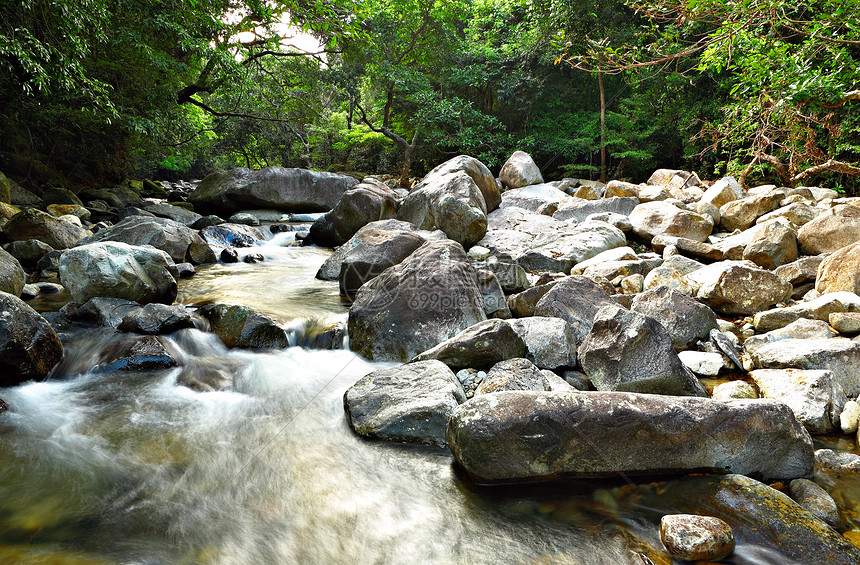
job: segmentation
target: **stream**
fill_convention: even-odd
[[[69,375],[57,370],[48,380],[0,390],[11,408],[0,421],[0,563],[101,564],[447,564],[612,565],[662,563],[657,527],[661,513],[671,511],[671,496],[655,506],[629,494],[638,487],[622,482],[575,482],[519,487],[480,488],[460,476],[447,450],[367,441],[354,435],[346,423],[342,402],[343,392],[365,373],[392,365],[368,362],[347,350],[319,351],[296,347],[270,352],[227,350],[214,336],[195,330],[182,330],[169,337],[187,362],[199,359],[235,366],[238,374],[233,391],[200,393],[175,383],[180,368],[149,372]],[[340,302],[337,285],[313,279],[328,250],[289,246],[291,234],[281,234],[263,246],[239,251],[264,254],[264,263],[207,266],[180,284],[179,303],[194,304],[217,301],[247,305],[298,331],[316,321],[325,324],[344,319],[348,308]],[[65,343],[67,359],[87,359],[116,337],[90,330],[71,331]],[[741,541],[730,564],[787,563],[776,551]],[[860,486],[845,481],[836,497],[847,515],[860,506]]]

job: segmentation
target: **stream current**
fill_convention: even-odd
[[[364,374],[392,364],[372,363],[347,350],[319,351],[295,347],[266,353],[226,349],[214,335],[186,329],[169,336],[186,362],[201,358],[238,368],[234,389],[220,392],[197,392],[175,383],[180,369],[136,373],[68,374],[57,370],[48,380],[0,390],[11,408],[0,421],[0,563],[243,564],[447,564],[612,565],[662,563],[656,526],[661,515],[672,510],[670,498],[656,508],[628,495],[637,487],[623,482],[577,482],[521,487],[478,488],[459,475],[448,450],[368,441],[354,436],[345,421],[342,393]],[[248,305],[298,332],[311,321],[331,322],[346,317],[336,284],[313,279],[328,250],[288,246],[292,234],[281,234],[264,246],[242,251],[264,254],[264,263],[208,266],[180,284],[179,303],[194,304],[215,301]],[[117,338],[114,334],[81,329],[67,336],[64,367],[79,365]],[[741,540],[731,563],[787,563],[776,551]],[[844,504],[860,507],[846,484]]]

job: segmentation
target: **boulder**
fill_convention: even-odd
[[[683,514],[664,515],[660,522],[660,535],[661,541],[669,554],[676,559],[691,561],[703,560],[708,561],[719,561],[727,557],[734,552],[735,546],[734,534],[730,526],[722,520],[716,517]]]
[[[425,238],[415,231],[388,230],[371,227],[354,236],[355,241],[351,240],[350,249],[343,257],[338,280],[342,296],[351,299],[363,284],[379,275],[387,269],[400,263],[425,243]]]
[[[553,390],[554,382],[547,378],[548,371],[543,371],[525,358],[513,358],[498,363],[494,365],[476,388],[475,395],[485,394],[502,391],[521,390],[544,391]]]
[[[401,201],[397,214],[399,220],[410,222],[420,229],[429,230],[440,229],[451,239],[459,243],[468,249],[483,238],[487,230],[486,204],[478,187],[469,175],[462,171],[447,174],[434,177],[420,188],[414,190]]]
[[[839,205],[827,211],[811,221],[803,225],[798,231],[798,241],[803,255],[814,255],[836,251],[860,240],[860,207],[845,205]]]
[[[766,223],[760,224],[755,233],[743,251],[743,259],[750,260],[765,269],[772,270],[782,265],[795,261],[798,257],[798,251],[797,242],[794,230],[780,221],[776,220]]]
[[[784,480],[809,476],[813,469],[813,448],[810,436],[785,404],[767,400],[742,400],[723,402],[702,398],[665,396],[618,392],[565,392],[508,391],[478,396],[456,408],[448,426],[447,441],[456,461],[477,482],[484,483],[576,477],[602,477],[685,474],[694,471],[733,472],[756,476],[766,480]]]
[[[340,174],[294,168],[269,167],[257,170],[238,168],[209,174],[188,197],[195,209],[207,214],[216,214],[228,217],[237,211],[249,208],[267,208],[291,212],[324,212],[332,209],[347,190],[359,183],[355,178]]]
[[[464,330],[455,336],[416,356],[411,362],[435,359],[441,361],[454,370],[466,368],[487,369],[499,362],[524,356],[526,349],[526,343],[505,320],[491,319],[476,324]]]
[[[507,301],[511,312],[514,317],[525,317],[534,316],[537,303],[544,295],[548,293],[558,280],[551,282],[537,285],[508,297]]]
[[[560,221],[548,216],[515,206],[505,206],[488,214],[488,236],[491,230],[511,230],[535,236],[546,231],[554,229],[560,225]],[[552,195],[563,197],[563,193],[557,191]],[[512,192],[508,192],[505,197],[510,199]]]
[[[533,316],[509,320],[509,324],[525,343],[526,351],[525,357],[541,369],[555,370],[575,367],[577,362],[576,350],[578,344],[566,321],[560,318]]]
[[[633,210],[639,203],[639,199],[635,197],[610,197],[598,200],[589,200],[577,198],[569,198],[560,203],[557,210],[552,214],[552,218],[562,221],[568,221],[573,220],[579,222],[583,221],[595,214],[614,213],[628,218]]]
[[[55,331],[45,319],[18,297],[0,290],[0,387],[13,386],[29,380],[43,380],[63,356],[63,347]]]
[[[752,353],[762,346],[771,343],[785,339],[827,339],[836,337],[837,335],[829,326],[827,322],[820,320],[816,320],[804,318],[800,318],[783,327],[770,331],[766,333],[747,337],[744,341],[744,348],[747,353]]]
[[[661,201],[654,201],[638,205],[630,214],[630,220],[635,234],[649,242],[654,236],[663,235],[682,237],[700,242],[705,241],[712,231],[713,224],[710,218],[691,211],[679,208],[669,202]]]
[[[134,246],[143,246],[148,245],[168,253],[175,263],[190,262],[194,264],[213,263],[217,260],[213,251],[197,232],[178,222],[164,218],[141,216],[130,216],[117,224],[102,230],[80,241],[77,245],[86,245],[98,242],[119,242]]]
[[[570,198],[568,195],[549,183],[542,183],[505,191],[502,195],[502,201],[500,205],[500,209],[511,207],[516,207],[535,213],[541,210],[555,210],[558,205]]]
[[[146,210],[155,216],[169,219],[183,224],[189,226],[202,218],[200,214],[182,207],[164,202],[146,206]]]
[[[576,275],[581,275],[590,267],[599,265],[608,262],[635,260],[640,258],[631,247],[625,246],[608,249],[600,253],[573,266],[571,270],[571,274]]]
[[[708,243],[675,236],[657,235],[651,241],[651,245],[655,252],[662,253],[667,247],[674,246],[681,255],[687,256],[698,260],[709,261],[723,260],[724,256],[724,252],[717,247]]]
[[[349,425],[355,433],[361,436],[389,441],[416,443],[444,446],[446,426],[455,408],[466,400],[466,395],[456,376],[444,363],[436,360],[428,360],[375,371],[365,376],[348,389],[344,395],[344,405]]]
[[[754,399],[758,398],[757,392],[747,381],[736,380],[720,384],[714,387],[712,394],[712,400],[725,401],[743,399]]]
[[[730,315],[751,315],[788,299],[792,291],[792,286],[771,272],[752,266],[746,262],[732,261],[724,261],[709,265],[690,274],[686,277],[699,287],[695,296],[717,312]]]
[[[666,329],[657,321],[640,313],[630,311],[616,305],[605,305],[595,315],[592,328],[579,347],[578,352],[580,365],[598,391],[620,391],[687,396],[707,396],[704,390],[694,375],[686,369],[672,346],[672,340]]]
[[[393,218],[396,214],[396,200],[393,191],[386,186],[379,183],[362,182],[346,191],[334,207],[324,215],[313,223],[310,229],[310,235],[314,243],[322,246],[335,247],[343,244],[347,241],[362,227],[371,222]]]
[[[3,248],[19,262],[21,266],[31,270],[35,269],[40,259],[54,249],[47,244],[35,239],[28,240],[14,241],[3,246]]]
[[[573,266],[608,249],[626,245],[626,238],[620,230],[605,222],[591,220],[538,235],[527,252],[516,258],[521,266],[528,270],[545,270],[569,273]]]
[[[757,369],[788,369],[829,370],[842,387],[845,394],[851,398],[856,398],[860,391],[860,343],[840,338],[829,339],[785,339],[764,345],[752,352],[752,359]]]
[[[684,366],[698,377],[716,377],[724,366],[724,360],[722,354],[714,352],[686,351],[680,351],[678,355]]]
[[[755,382],[763,398],[768,398],[782,402],[790,407],[798,420],[813,434],[823,434],[830,433],[839,428],[839,416],[847,400],[845,393],[831,371],[823,370],[776,369],[753,370],[750,375]]]
[[[792,480],[789,486],[789,493],[791,497],[795,502],[813,515],[826,523],[838,531],[844,528],[839,515],[838,509],[834,500],[823,488],[811,480],[801,478]]]
[[[198,312],[209,321],[211,331],[217,335],[228,348],[264,349],[283,349],[291,345],[286,331],[273,320],[245,306],[225,304],[209,304],[201,307]]]
[[[94,297],[82,303],[71,302],[61,308],[60,313],[70,320],[88,325],[102,326],[114,328],[118,327],[126,315],[140,310],[141,306],[138,302],[120,298],[106,297]]]
[[[632,310],[659,321],[668,332],[675,350],[679,351],[692,348],[698,340],[706,341],[711,330],[717,328],[716,315],[709,307],[679,291],[663,286],[645,291],[635,296],[631,306]]]
[[[502,167],[499,174],[499,180],[505,189],[515,189],[531,185],[543,183],[543,178],[539,169],[530,155],[522,151],[515,151]]]
[[[828,317],[828,323],[832,328],[841,334],[846,335],[853,335],[860,334],[860,312],[833,312]]]
[[[758,218],[755,223],[763,223],[777,218],[787,220],[794,230],[800,229],[800,227],[813,220],[822,214],[826,213],[825,209],[802,202],[795,202],[788,205],[783,206]]]
[[[743,197],[743,190],[739,183],[732,177],[724,177],[711,185],[705,192],[701,199],[702,202],[710,203],[719,208],[728,203],[739,199]]]
[[[559,317],[567,322],[576,342],[580,343],[591,329],[593,320],[599,309],[606,304],[614,304],[611,297],[606,288],[585,276],[574,275],[563,279],[551,285],[545,290],[540,287],[535,287],[513,297],[515,303],[519,298],[524,302],[529,298],[534,298],[543,293],[537,301],[532,311],[528,312],[528,308],[517,309],[525,316]],[[512,313],[516,308],[512,307]]]
[[[860,294],[860,242],[856,242],[835,251],[824,259],[820,264],[815,282],[815,290],[822,294],[843,291]]]
[[[815,282],[819,266],[824,261],[825,255],[814,256],[802,257],[790,263],[778,267],[773,271],[779,277],[796,286],[808,283]]]
[[[464,155],[460,155],[440,164],[430,171],[421,182],[414,189],[419,189],[432,178],[454,172],[461,171],[469,175],[478,187],[483,196],[486,207],[488,213],[498,208],[501,201],[501,192],[490,170],[480,160]]]
[[[511,313],[507,304],[505,296],[501,286],[494,273],[490,270],[479,268],[476,271],[476,278],[483,300],[483,307],[485,314],[488,318],[493,318],[506,319],[511,318]]]
[[[459,243],[448,240],[427,242],[401,263],[386,270],[380,275],[361,286],[349,313],[348,328],[351,348],[369,359],[405,361],[456,335],[467,328],[487,318],[483,306],[483,296],[477,280],[477,274]]]
[[[114,241],[105,241],[78,246],[63,253],[59,262],[59,276],[62,283],[68,290],[75,301],[84,302],[91,298],[100,296],[122,298],[142,303],[153,302],[173,303],[177,295],[178,272],[173,261],[166,252],[147,246],[136,246]]]
[[[0,248],[0,292],[11,294],[15,296],[20,296],[26,283],[26,274],[18,260],[13,255]]]
[[[10,219],[2,228],[3,233],[9,241],[21,241],[35,239],[40,241],[55,249],[66,249],[72,247],[85,237],[89,235],[89,231],[59,219],[52,215],[35,209],[29,209],[18,213]]]
[[[731,232],[735,230],[745,230],[752,226],[759,217],[775,209],[784,196],[781,192],[771,192],[763,194],[747,196],[741,199],[728,202],[720,207],[720,227],[726,231]]]
[[[152,303],[125,314],[117,327],[121,331],[142,334],[158,335],[171,333],[184,328],[203,328],[206,321],[183,305],[171,305]]]
[[[756,314],[753,319],[753,324],[758,332],[767,332],[784,327],[800,319],[808,319],[828,321],[831,314],[841,312],[860,312],[860,297],[851,292],[839,291],[825,294],[814,299],[797,303],[790,306],[763,311]]]
[[[206,227],[199,232],[204,241],[210,246],[219,247],[225,247],[242,248],[258,246],[267,239],[262,230],[253,226],[234,223],[222,223],[220,224]]]
[[[122,339],[113,341],[108,347],[101,351],[95,364],[91,369],[91,373],[108,373],[118,371],[145,371],[171,368],[178,365],[180,356],[173,346],[166,342],[159,336],[129,336]]]

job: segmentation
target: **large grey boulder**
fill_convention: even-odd
[[[782,265],[795,261],[798,257],[798,247],[794,229],[786,225],[781,221],[775,220],[759,225],[743,252],[743,259],[750,260],[765,269],[772,270]]]
[[[26,283],[26,274],[17,259],[5,250],[0,249],[0,292],[5,292],[19,297]]]
[[[208,226],[202,229],[199,233],[201,238],[210,246],[214,248],[224,247],[243,248],[262,245],[261,244],[267,239],[262,230],[256,227],[242,224],[232,223],[223,223],[216,225]]]
[[[427,444],[444,446],[446,427],[451,415],[456,407],[466,400],[466,394],[454,373],[443,363],[433,359],[375,371],[365,376],[348,389],[344,395],[344,405],[349,425],[355,433],[361,436],[389,441]]]
[[[561,222],[549,216],[516,206],[505,206],[488,214],[488,235],[493,231],[514,231],[529,234],[533,237],[548,230],[554,229],[559,226]],[[553,188],[555,197],[564,197],[563,193]],[[510,199],[510,190],[505,198]]]
[[[166,252],[177,263],[188,262],[194,264],[213,263],[217,261],[214,253],[207,243],[197,232],[181,223],[165,218],[141,216],[130,216],[111,227],[101,230],[78,242],[78,246],[107,241],[120,242],[135,246],[143,246],[148,245]]]
[[[475,395],[486,394],[502,391],[519,390],[544,391],[553,390],[554,383],[560,378],[553,374],[551,379],[546,378],[548,371],[543,371],[525,358],[512,358],[498,363],[494,365],[476,388]]]
[[[388,269],[360,287],[349,313],[348,326],[351,349],[370,359],[406,361],[487,318],[483,307],[483,296],[477,280],[477,274],[459,243],[448,240],[427,242],[401,263]]]
[[[116,328],[121,331],[149,335],[158,335],[171,333],[186,328],[198,328],[203,329],[208,327],[208,323],[201,317],[185,306],[180,304],[170,305],[155,303],[150,303],[126,313]]]
[[[832,330],[826,321],[801,318],[785,326],[762,334],[747,337],[743,343],[744,350],[748,353],[752,353],[762,346],[785,339],[828,339],[837,337],[837,333]]]
[[[686,396],[707,396],[698,379],[684,366],[673,347],[671,337],[663,326],[652,318],[616,305],[605,305],[595,315],[592,328],[578,349],[580,365],[596,388],[601,391],[621,391]]]
[[[830,370],[849,398],[856,398],[860,392],[860,343],[841,338],[831,338],[829,339],[784,339],[759,347],[751,355],[756,368],[765,369],[787,369],[792,368],[814,370]]]
[[[577,343],[581,342],[591,329],[593,320],[599,309],[606,304],[613,303],[611,296],[604,287],[585,276],[574,275],[561,280],[551,285],[541,285],[549,288],[535,287],[513,297],[515,302],[519,297],[525,302],[529,298],[533,299],[540,296],[531,312],[525,307],[521,315],[536,316],[557,317],[566,321]],[[516,308],[512,307],[512,313]]]
[[[571,198],[564,192],[560,190],[554,185],[547,183],[526,186],[522,188],[507,190],[502,194],[502,201],[499,208],[517,207],[528,211],[535,212],[542,209],[552,208]]]
[[[429,230],[440,229],[451,239],[461,244],[467,249],[483,238],[487,230],[486,204],[479,188],[469,175],[461,170],[451,173],[434,177],[412,192],[401,201],[397,214],[399,220],[410,222],[420,229]]]
[[[798,231],[798,241],[803,255],[815,255],[835,251],[860,240],[860,207],[845,205],[839,205],[824,213],[813,220],[803,225]]]
[[[813,469],[813,448],[809,434],[785,404],[766,400],[713,401],[705,398],[677,397],[616,392],[549,392],[511,391],[478,396],[455,409],[448,427],[447,440],[456,461],[477,481],[481,483],[573,477],[614,477],[619,475],[662,475],[685,474],[693,471],[734,472],[760,477],[764,480],[784,480],[809,476]]]
[[[435,177],[458,171],[464,172],[471,177],[482,193],[488,213],[498,208],[501,201],[501,191],[490,170],[480,161],[476,158],[464,155],[460,155],[442,163],[431,170],[415,188],[417,189]]]
[[[356,235],[349,249],[343,257],[338,279],[341,295],[351,299],[363,284],[379,275],[388,268],[398,264],[405,259],[426,242],[425,238],[417,231],[388,230],[371,227]]]
[[[3,249],[15,258],[20,263],[21,267],[31,270],[35,269],[40,259],[50,252],[55,250],[51,246],[36,239],[30,239],[11,242],[3,246]]]
[[[778,369],[753,370],[750,374],[763,397],[782,402],[790,407],[798,420],[813,434],[823,434],[830,433],[839,428],[839,416],[847,400],[844,390],[831,371],[823,370]]]
[[[526,358],[542,369],[554,370],[562,368],[572,368],[576,366],[577,358],[576,351],[578,344],[566,321],[560,318],[552,317],[531,316],[513,319],[508,322],[513,329],[524,341],[526,348]]]
[[[591,220],[573,225],[567,225],[556,230],[540,234],[534,240],[528,251],[516,258],[521,266],[528,270],[544,270],[569,273],[573,266],[606,250],[626,245],[626,239],[622,231],[606,222]]]
[[[732,177],[724,177],[711,185],[705,192],[701,199],[702,202],[707,202],[719,208],[725,204],[743,197],[743,190],[739,183]]]
[[[664,285],[638,294],[634,297],[631,307],[633,311],[638,312],[656,320],[667,330],[671,338],[673,347],[678,351],[692,348],[700,340],[704,341],[708,339],[710,331],[717,328],[716,315],[709,307],[683,293],[669,288]]]
[[[598,200],[588,200],[580,198],[572,198],[566,199],[559,205],[557,210],[551,216],[557,220],[566,221],[574,220],[578,222],[586,220],[590,215],[597,214],[613,213],[628,217],[639,203],[639,199],[635,197],[610,197]]]
[[[713,223],[710,218],[691,211],[682,209],[668,202],[662,201],[655,201],[641,204],[635,207],[629,216],[634,232],[643,239],[650,242],[653,237],[659,235],[677,236],[701,242],[706,240],[713,228]]]
[[[490,319],[476,324],[464,330],[455,336],[416,356],[412,362],[434,359],[441,361],[454,370],[466,368],[487,369],[501,361],[524,356],[526,344],[507,322],[499,319]]]
[[[43,317],[16,296],[0,290],[0,386],[12,386],[30,380],[43,380],[63,356],[63,347],[55,331]]]
[[[543,183],[543,178],[539,169],[530,155],[522,151],[515,151],[502,167],[499,174],[499,180],[505,189],[515,189],[531,185]]]
[[[394,192],[382,183],[365,181],[347,190],[333,208],[313,223],[310,229],[310,235],[314,243],[318,245],[333,247],[341,245],[350,239],[360,228],[370,223],[395,217],[396,213],[396,200]]]
[[[69,291],[74,301],[82,303],[93,297],[111,297],[128,299],[142,303],[155,302],[173,303],[177,294],[178,271],[172,259],[166,252],[147,246],[136,246],[114,241],[103,241],[79,246],[64,252],[59,261],[59,276],[62,283]]]
[[[802,257],[790,263],[779,266],[774,271],[775,274],[793,285],[797,286],[809,283],[815,282],[819,266],[824,261],[825,255]]]
[[[209,174],[188,197],[197,211],[208,214],[216,214],[227,217],[240,210],[252,208],[268,208],[291,212],[324,212],[333,208],[344,193],[359,182],[355,179],[345,175],[294,168],[269,167],[257,170],[238,168]]]
[[[860,241],[837,250],[823,260],[819,266],[815,282],[815,290],[822,294],[844,291],[860,295]]]
[[[748,262],[732,261],[723,261],[705,267],[687,275],[687,279],[699,287],[695,296],[717,312],[732,315],[751,315],[784,301],[791,296],[792,286],[771,272],[752,266]]]
[[[50,214],[34,209],[29,209],[20,212],[12,217],[2,228],[3,233],[9,241],[21,241],[35,239],[43,242],[55,249],[66,249],[74,246],[81,240],[91,233],[81,227],[57,218]]]

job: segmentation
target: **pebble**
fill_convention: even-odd
[[[669,554],[674,558],[692,561],[702,560],[711,561],[718,561],[730,555],[735,550],[735,542],[732,529],[727,523],[716,517],[683,514],[665,515],[661,520],[660,527],[660,537]]]

